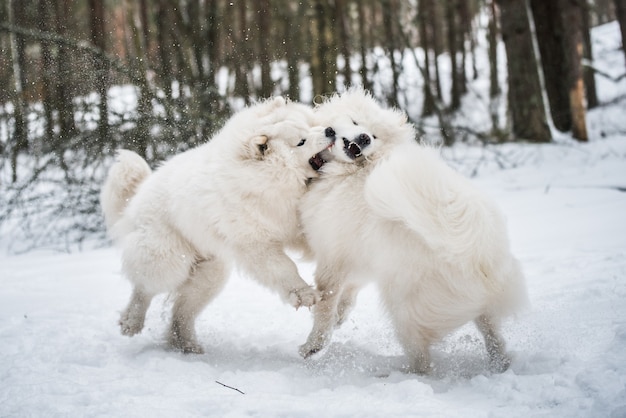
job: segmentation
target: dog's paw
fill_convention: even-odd
[[[493,373],[502,373],[506,371],[510,366],[511,362],[511,358],[506,354],[502,353],[495,354],[497,355],[490,356],[489,361],[489,370]]]
[[[322,347],[313,345],[314,344],[305,343],[299,347],[299,354],[305,359],[306,359],[320,351],[321,351]]]
[[[131,316],[127,314],[123,314],[119,321],[119,323],[122,335],[129,336],[133,336],[141,332],[144,326],[144,322],[136,319]]]
[[[179,351],[185,354],[204,354],[204,350],[200,344],[194,339],[183,338],[179,335],[175,333],[172,333],[169,338],[169,344],[174,350]]]
[[[185,354],[204,354],[204,350],[201,345],[196,342],[192,341],[185,341],[175,340],[170,342],[170,344],[175,350],[180,351]]]
[[[183,326],[178,322],[174,320],[169,333],[168,342],[172,348],[185,354],[204,354],[204,350],[197,340],[193,328],[190,329]]]
[[[310,307],[314,305],[321,300],[321,293],[317,290],[311,287],[307,286],[299,289],[292,290],[289,294],[289,303],[297,309],[303,306],[306,307]]]

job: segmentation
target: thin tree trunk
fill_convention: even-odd
[[[564,33],[564,49],[566,54],[567,72],[566,78],[569,95],[570,110],[572,117],[572,134],[574,138],[580,141],[587,141],[588,137],[586,125],[585,95],[582,66],[583,43],[582,28],[582,9],[578,0],[559,0],[563,25],[567,29]]]
[[[168,100],[172,100],[173,96],[173,92],[172,87],[174,80],[172,65],[173,58],[171,52],[170,46],[172,42],[167,27],[172,24],[170,15],[168,12],[168,0],[158,0],[156,15],[156,20],[161,23],[157,27],[157,43],[158,57],[160,65],[160,74],[164,91]],[[171,116],[168,113],[168,120]]]
[[[395,2],[392,0],[385,0],[382,6],[383,12],[383,25],[385,29],[385,33],[386,39],[385,43],[391,66],[392,74],[392,87],[390,104],[395,107],[399,107],[398,100],[398,88],[399,70],[395,58],[395,54],[397,47],[397,43],[394,34],[394,29],[393,29],[395,18],[394,18],[397,14],[397,10]]]
[[[626,59],[626,0],[614,0],[615,7],[617,19],[619,23],[621,32],[622,44],[622,49],[624,53]]]
[[[252,60],[251,54],[248,48],[250,36],[247,15],[247,0],[238,0],[237,5],[238,28],[236,40],[238,41],[239,54],[235,54],[235,77],[236,83],[235,90],[236,94],[243,96],[245,103],[249,105],[251,90],[248,78],[249,64]]]
[[[311,51],[311,71],[313,83],[313,96],[320,95],[324,95],[335,90],[336,58],[329,60],[333,51],[331,47],[332,40],[328,38],[333,35],[328,27],[327,16],[329,16],[329,8],[326,0],[317,0],[313,2],[313,18],[311,24],[311,33],[312,45],[310,45]]]
[[[56,106],[59,111],[59,120],[60,130],[57,142],[54,147],[60,152],[67,142],[76,135],[77,131],[74,118],[74,113],[71,90],[71,79],[70,52],[67,46],[63,45],[59,45],[58,50],[58,60],[57,93],[58,105]],[[70,13],[70,0],[60,0],[57,4],[58,9],[56,14],[57,22],[57,33],[61,36],[66,36],[67,32],[67,18]],[[62,167],[66,167],[61,153],[60,156],[60,163]]]
[[[134,67],[137,77],[140,81],[140,85],[136,86],[138,90],[138,106],[137,110],[138,116],[137,125],[134,136],[128,139],[132,142],[127,145],[137,151],[143,158],[147,158],[147,153],[149,142],[149,124],[151,109],[151,99],[150,90],[147,77],[148,62],[145,52],[145,39],[142,35],[143,31],[143,23],[141,19],[141,14],[135,4],[130,0],[126,0],[125,3],[126,8],[125,13],[128,18],[128,22],[130,39],[129,41],[135,52],[132,65]]]
[[[585,2],[582,12],[583,14],[582,24],[583,44],[583,57],[590,62],[593,60],[593,55],[591,38],[590,33],[591,28],[590,17],[591,7],[587,0],[580,0]],[[599,104],[596,87],[595,78],[595,74],[592,68],[584,67],[583,72],[584,81],[588,110],[598,106]]]
[[[21,46],[17,39],[17,35],[12,32],[10,34],[11,59],[13,74],[14,84],[12,92],[12,97],[14,104],[14,115],[15,125],[13,135],[13,145],[11,151],[11,158],[12,180],[14,184],[17,180],[17,159],[20,152],[26,149],[28,145],[27,138],[27,128],[25,116],[25,105],[23,96],[22,71],[19,60],[20,50]],[[12,0],[8,0],[7,7],[8,20],[11,25],[15,24],[14,19],[15,5]]]
[[[46,40],[41,40],[42,67],[42,99],[44,110],[45,128],[45,139],[51,143],[54,139],[54,119],[53,115],[54,105],[54,97],[52,76],[54,71],[54,63],[51,48],[51,43]],[[51,13],[53,5],[50,0],[40,0],[38,13],[39,15],[39,29],[43,32],[49,32],[51,29],[50,25],[52,21]]]
[[[493,98],[498,96],[501,91],[498,78],[498,59],[497,55],[498,37],[498,27],[497,23],[498,21],[496,7],[496,0],[490,0],[489,7],[488,41],[489,45],[488,52],[490,67],[490,97]]]
[[[446,10],[447,34],[448,47],[451,65],[451,89],[450,93],[451,97],[450,106],[450,110],[454,111],[460,108],[460,97],[461,93],[460,82],[458,71],[457,54],[457,34],[456,7],[456,0],[446,0]]]
[[[417,26],[419,30],[420,40],[424,55],[424,69],[423,73],[424,83],[423,89],[424,95],[424,99],[422,111],[422,116],[425,117],[431,116],[435,110],[435,103],[431,86],[431,80],[430,49],[429,30],[428,23],[431,18],[428,7],[430,3],[424,0],[420,0],[418,4]]]
[[[341,53],[344,59],[344,66],[342,69],[342,73],[344,80],[344,88],[348,88],[352,83],[352,73],[350,65],[350,57],[351,59],[350,47],[346,24],[345,19],[346,19],[345,0],[335,0],[335,18],[338,29],[338,42]]]
[[[437,98],[441,103],[443,100],[443,94],[441,81],[441,77],[438,59],[442,51],[442,42],[441,35],[442,19],[441,14],[438,8],[439,3],[434,0],[423,0],[429,2],[429,8],[431,11],[431,27],[433,36],[432,41],[434,53],[435,77],[435,83]]]
[[[362,22],[358,25],[359,35],[359,44],[361,64],[360,66],[359,73],[361,77],[361,81],[365,89],[370,90],[372,89],[372,84],[368,74],[367,63],[367,48],[368,44],[366,40],[366,36],[365,25],[362,23],[368,21],[366,19],[365,7],[364,7],[363,1],[358,1],[357,4],[358,16],[359,22]]]
[[[498,44],[498,19],[495,0],[490,0],[488,6],[489,12],[488,35],[488,51],[490,74],[490,101],[489,106],[492,125],[492,133],[497,134],[500,130],[500,121],[499,108],[501,101],[501,89],[498,76],[498,56],[497,52]]]
[[[96,89],[100,97],[99,108],[98,137],[101,145],[106,144],[109,136],[108,121],[108,70],[107,63],[98,57],[95,58],[96,80]],[[91,37],[92,43],[102,51],[106,51],[105,32],[105,25],[104,6],[102,0],[89,0],[90,17]]]
[[[261,82],[260,97],[271,97],[273,90],[273,86],[270,71],[270,38],[271,34],[270,29],[271,24],[269,15],[270,11],[270,0],[258,0],[258,13],[259,35],[259,58],[261,69]]]

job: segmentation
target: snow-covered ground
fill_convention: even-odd
[[[164,338],[171,303],[163,296],[152,304],[144,333],[130,339],[120,335],[116,321],[130,294],[130,286],[120,274],[119,252],[111,248],[68,254],[41,251],[1,258],[0,327],[0,416],[463,416],[626,416],[626,193],[615,188],[626,188],[626,137],[583,144],[511,147],[504,150],[524,162],[514,169],[489,171],[474,180],[496,198],[508,216],[513,248],[525,267],[532,307],[506,324],[505,332],[514,360],[510,370],[498,376],[486,372],[484,348],[477,332],[468,325],[434,348],[435,374],[427,377],[404,374],[400,371],[404,359],[372,286],[363,292],[349,321],[338,331],[326,352],[307,362],[297,355],[297,346],[303,343],[312,324],[307,309],[296,311],[280,302],[278,297],[246,278],[234,276],[223,293],[204,312],[198,322],[199,337],[207,352],[203,355],[185,355],[168,350]],[[311,282],[313,265],[301,263],[302,275]],[[243,394],[216,382],[241,390]]]
[[[203,312],[197,324],[199,339],[205,348],[205,355],[185,355],[169,350],[164,340],[171,302],[164,296],[153,301],[143,333],[130,339],[121,335],[116,321],[130,294],[130,286],[121,275],[118,250],[107,248],[68,254],[40,250],[20,255],[0,255],[0,417],[114,416],[135,417],[208,416],[315,417],[336,416],[383,417],[432,416],[451,417],[626,417],[626,125],[623,102],[591,113],[588,118],[593,141],[581,145],[565,139],[549,145],[510,145],[486,148],[459,146],[446,151],[446,157],[463,172],[476,174],[474,181],[494,197],[507,214],[513,249],[525,268],[532,306],[505,324],[504,334],[514,358],[511,368],[503,374],[488,374],[483,344],[473,326],[467,325],[433,348],[434,375],[422,376],[401,373],[404,358],[372,286],[361,292],[354,313],[334,337],[329,349],[307,362],[298,357],[297,346],[303,343],[311,326],[311,315],[305,308],[296,311],[280,302],[278,297],[247,278],[235,274],[221,295]],[[616,38],[617,26],[612,24],[598,40],[609,42]],[[302,276],[311,283],[314,265],[300,262]],[[615,84],[601,84],[604,100],[615,95]]]

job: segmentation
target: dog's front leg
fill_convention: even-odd
[[[341,286],[335,284],[331,285],[322,277],[317,277],[316,280],[319,289],[322,293],[322,298],[313,309],[314,324],[305,344],[300,346],[299,351],[303,358],[307,358],[321,350],[330,342],[332,336],[333,330],[339,319],[338,309],[338,305],[342,291]]]
[[[321,298],[320,292],[305,282],[299,275],[296,264],[286,255],[282,247],[275,245],[264,245],[254,245],[237,249],[237,259],[244,269],[261,283],[278,292],[283,300],[296,308],[303,306],[310,307],[316,304]]]

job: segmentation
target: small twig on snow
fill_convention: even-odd
[[[214,381],[217,383],[225,387],[236,391],[242,394],[246,394],[245,393],[238,389],[224,384],[218,381]]]

